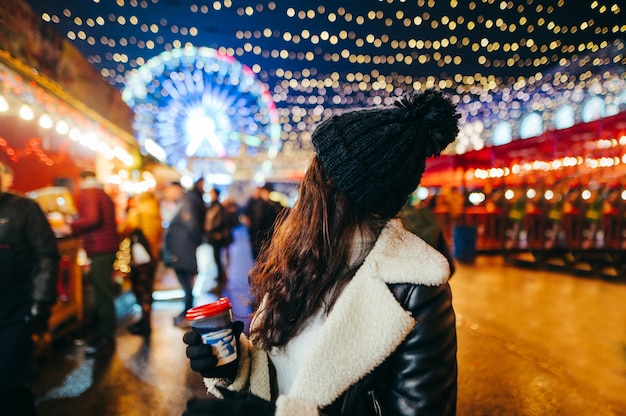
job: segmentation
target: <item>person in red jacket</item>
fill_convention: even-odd
[[[91,171],[83,171],[80,176],[80,193],[77,201],[78,217],[71,224],[72,234],[82,237],[83,248],[91,261],[91,266],[89,276],[94,292],[94,301],[96,330],[95,337],[89,341],[86,351],[86,357],[100,357],[113,354],[115,350],[114,332],[116,323],[112,277],[115,258],[119,245],[119,238],[116,224],[114,203],[105,192],[101,183],[96,180],[95,173]]]

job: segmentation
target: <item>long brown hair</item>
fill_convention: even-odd
[[[297,201],[286,217],[279,222],[268,247],[264,249],[250,275],[251,290],[258,303],[265,299],[262,312],[257,317],[250,337],[265,348],[283,346],[300,331],[302,325],[318,307],[323,306],[329,313],[342,287],[350,280],[373,245],[387,220],[362,211],[353,205],[324,170],[316,156],[309,166],[301,185]],[[354,236],[357,229],[370,244],[361,251],[362,257],[355,262],[350,256]],[[329,303],[321,305],[326,298]]]

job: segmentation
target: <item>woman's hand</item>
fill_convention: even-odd
[[[213,352],[212,346],[203,343],[200,335],[193,331],[187,331],[183,337],[183,342],[187,344],[186,355],[189,359],[192,370],[197,372],[206,378],[217,378],[228,379],[232,382],[236,378],[237,368],[232,366],[216,367],[218,359]],[[236,321],[231,324],[235,338],[237,342],[237,348],[239,354],[239,337],[243,330],[243,322]]]

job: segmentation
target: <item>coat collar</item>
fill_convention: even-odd
[[[449,276],[449,265],[445,257],[435,249],[414,234],[406,230],[399,219],[394,219],[389,221],[383,230],[378,240],[359,271],[365,273],[368,277],[381,280],[387,283],[408,283],[434,286],[446,282]]]
[[[92,188],[103,189],[103,184],[96,179],[91,177],[87,177],[82,180],[80,187],[82,189],[88,189]]]
[[[302,366],[286,399],[278,402],[279,411],[281,402],[298,403],[305,407],[316,406],[320,408],[329,405],[353,384],[380,365],[400,344],[416,324],[416,320],[401,306],[387,287],[387,283],[405,283],[427,285],[437,285],[446,281],[449,274],[449,267],[445,258],[422,240],[404,229],[396,219],[388,223],[361,267],[344,289],[324,324],[318,338],[311,343],[307,362]],[[276,414],[291,414],[287,411]]]

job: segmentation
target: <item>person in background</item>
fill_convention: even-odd
[[[232,305],[232,320],[239,320],[243,322],[243,331],[247,334],[249,330],[249,324],[251,313],[252,297],[250,291],[248,277],[250,271],[254,263],[247,227],[239,221],[239,216],[240,208],[232,198],[227,198],[222,202],[228,213],[228,220],[232,227],[232,235],[233,241],[228,247],[225,265],[227,272],[228,279],[227,284],[223,291],[223,295],[228,297]]]
[[[443,195],[445,199],[446,204],[448,205],[450,218],[453,226],[455,226],[463,223],[464,208],[465,202],[465,197],[463,192],[460,188],[456,186],[452,186],[449,192]]]
[[[264,186],[260,186],[255,189],[253,195],[246,205],[243,214],[244,220],[248,228],[254,259],[256,260],[265,242],[271,239],[274,224],[283,208],[281,205],[271,200],[270,195],[272,188],[271,184],[265,184]]]
[[[430,89],[397,102],[395,107],[354,111],[335,116],[318,125],[311,137],[316,154],[303,177],[297,201],[276,229],[268,247],[264,248],[250,274],[252,293],[258,302],[252,321],[249,337],[239,334],[238,369],[228,374],[219,366],[210,346],[203,344],[198,333],[189,330],[183,337],[192,368],[205,376],[205,385],[218,399],[190,399],[186,415],[290,415],[307,416],[330,415],[354,416],[367,415],[454,415],[456,411],[457,376],[455,316],[448,282],[449,264],[443,255],[406,229],[396,217],[411,192],[418,186],[428,158],[439,155],[458,133],[458,119],[454,105],[438,91]]]
[[[212,246],[214,260],[217,268],[216,287],[212,290],[219,296],[226,284],[227,278],[226,270],[222,260],[223,250],[228,248],[232,240],[232,232],[233,224],[230,223],[228,213],[226,209],[219,200],[220,191],[214,187],[209,193],[211,200],[205,216],[204,227],[208,244]]]
[[[84,250],[91,261],[89,279],[93,287],[95,335],[92,339],[88,340],[88,345],[85,351],[86,356],[96,358],[110,355],[115,352],[115,334],[116,320],[113,284],[113,267],[120,240],[117,228],[114,203],[106,192],[93,171],[87,170],[80,173],[80,189],[77,201],[78,216],[70,224],[72,234],[81,237]]]
[[[258,250],[256,242],[256,237],[258,234],[258,221],[257,217],[259,216],[260,208],[262,202],[260,197],[261,187],[258,186],[253,189],[252,194],[245,205],[242,212],[241,217],[242,223],[247,227],[249,236],[252,253],[254,260],[258,255]]]
[[[160,205],[160,210],[162,218],[162,225],[164,229],[168,228],[171,221],[173,219],[181,205],[182,198],[185,192],[180,182],[175,181],[168,184],[165,189]]]
[[[160,212],[162,219],[162,239],[159,244],[159,249],[160,257],[162,260],[165,243],[164,239],[166,234],[166,231],[169,227],[171,221],[179,210],[185,191],[181,183],[177,181],[173,181],[165,187],[160,203]],[[168,267],[164,262],[163,267]],[[161,265],[159,264],[157,268]]]
[[[445,256],[449,263],[450,269],[450,277],[454,274],[455,270],[454,260],[451,254],[444,235],[444,231],[441,222],[433,210],[436,204],[436,197],[433,196],[414,205],[411,197],[398,213],[401,219],[405,228],[418,236]]]
[[[13,173],[0,161],[0,271],[0,359],[0,413],[7,416],[30,416],[36,414],[33,398],[28,384],[35,374],[34,367],[34,350],[33,335],[41,335],[48,331],[48,320],[51,314],[51,309],[56,301],[56,283],[58,276],[59,255],[56,239],[42,210],[36,202],[23,196],[8,191],[12,183],[8,178]]]
[[[204,189],[204,180],[201,178],[194,183],[194,187],[182,197],[180,207],[170,224],[165,233],[163,260],[165,265],[173,268],[184,292],[184,310],[172,319],[175,326],[187,326],[185,315],[186,311],[192,307],[194,299],[193,292],[193,281],[198,271],[196,251],[202,241],[205,215],[205,204],[203,199]]]
[[[9,167],[3,164],[2,164],[0,168],[0,182],[4,192],[8,192],[12,187],[13,185],[14,175],[13,170]]]
[[[231,231],[231,237],[234,242],[234,229],[241,224],[239,217],[240,208],[236,201],[231,197],[227,197],[222,203],[225,209],[226,221],[227,226]],[[231,258],[230,254],[230,250],[226,250],[226,262],[225,267],[228,268]],[[227,271],[227,276],[229,275]]]
[[[130,333],[138,335],[151,335],[151,317],[153,289],[156,269],[159,256],[159,250],[162,237],[162,229],[159,202],[152,192],[143,192],[128,200],[133,202],[128,209],[125,222],[120,231],[121,237],[129,237],[132,244],[137,243],[142,244],[149,254],[151,259],[147,262],[139,262],[133,258],[131,250],[131,264],[130,277],[132,289],[137,302],[141,307],[141,319],[127,327]]]

